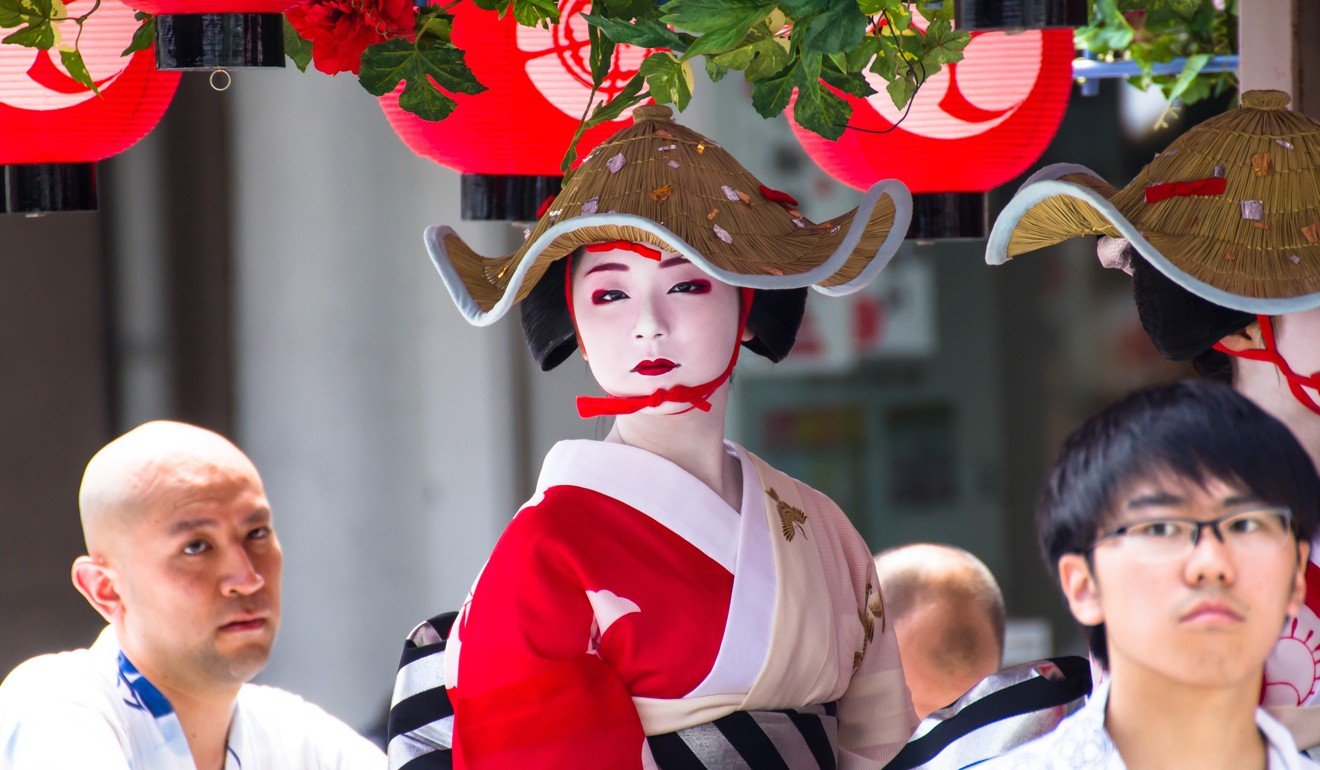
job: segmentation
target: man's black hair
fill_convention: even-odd
[[[1206,381],[1188,381],[1137,391],[1097,413],[1065,441],[1037,510],[1038,534],[1045,559],[1052,571],[1065,553],[1089,553],[1099,532],[1111,524],[1118,496],[1127,485],[1167,473],[1203,486],[1215,479],[1240,484],[1267,504],[1287,506],[1292,512],[1293,528],[1297,538],[1310,542],[1320,517],[1320,481],[1314,464],[1288,428],[1246,398],[1224,385]],[[1107,665],[1103,625],[1089,628],[1093,654]]]
[[[530,352],[542,371],[549,371],[567,359],[577,347],[576,332],[568,309],[565,291],[565,269],[563,264],[554,263],[520,304],[520,319]],[[742,344],[748,349],[777,363],[791,352],[804,313],[807,288],[778,290],[755,290],[747,327],[754,338]]]

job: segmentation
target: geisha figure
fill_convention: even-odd
[[[827,496],[779,472],[724,436],[730,381],[741,346],[777,362],[792,349],[809,285],[830,296],[865,286],[894,254],[908,225],[911,200],[901,183],[877,183],[854,211],[820,224],[806,220],[789,196],[763,187],[718,144],[674,122],[666,106],[636,109],[635,123],[596,148],[548,205],[521,248],[504,258],[482,259],[444,226],[428,229],[427,246],[456,304],[474,325],[492,324],[518,303],[531,354],[545,371],[579,352],[606,396],[578,398],[579,415],[615,417],[605,440],[560,441],[546,457],[534,493],[504,531],[448,635],[443,677],[453,709],[453,760],[456,767],[504,768],[752,767],[757,768],[880,768],[904,745],[916,722],[868,547],[841,510]]]

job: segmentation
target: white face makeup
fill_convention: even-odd
[[[611,396],[642,396],[679,385],[698,386],[720,377],[728,365],[734,350],[740,308],[738,290],[714,279],[672,252],[662,252],[660,261],[621,248],[605,251],[584,251],[573,263],[572,292],[573,310],[585,357],[598,384]],[[687,404],[669,403],[643,411],[657,414],[676,413],[690,408]]]

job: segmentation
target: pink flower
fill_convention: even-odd
[[[367,47],[399,37],[413,37],[416,20],[416,8],[411,0],[308,0],[286,11],[286,18],[301,37],[312,44],[312,58],[315,68],[328,75],[348,71],[359,74],[362,55]]]

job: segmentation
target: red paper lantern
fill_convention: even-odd
[[[128,58],[121,57],[138,25],[132,10],[118,2],[105,2],[85,23],[79,46],[90,75],[100,90],[100,97],[76,82],[63,68],[58,53],[13,45],[0,45],[0,160],[5,184],[0,209],[15,213],[96,209],[94,162],[124,151],[155,127],[173,97],[180,75],[156,71],[150,51],[141,51]],[[72,19],[56,24],[64,41],[72,41],[78,31]],[[91,6],[94,0],[72,0],[67,4],[72,18]]]
[[[476,95],[455,95],[458,107],[442,122],[425,121],[397,107],[401,88],[379,100],[390,125],[415,153],[463,173],[463,218],[468,219],[534,219],[537,206],[549,195],[559,191],[561,159],[578,126],[591,90],[587,25],[579,13],[589,9],[590,0],[560,0],[561,23],[547,29],[519,26],[509,14],[502,19],[467,2],[454,6],[454,44],[466,52],[466,62],[487,91]],[[595,99],[612,98],[635,75],[648,50],[621,44],[615,50],[612,70]],[[578,149],[579,158],[630,121],[628,112],[620,120],[599,125],[582,136]]]
[[[1073,33],[1068,29],[973,33],[962,61],[946,67],[927,81],[914,97],[906,116],[896,108],[878,77],[870,83],[879,92],[866,99],[840,93],[855,109],[848,128],[837,141],[829,141],[792,123],[793,129],[807,154],[828,174],[855,188],[866,189],[877,180],[890,177],[901,179],[917,195],[914,225],[920,221],[921,193],[983,193],[1021,174],[1040,156],[1056,132],[1067,106],[1072,81]],[[969,199],[953,197],[955,204]]]

